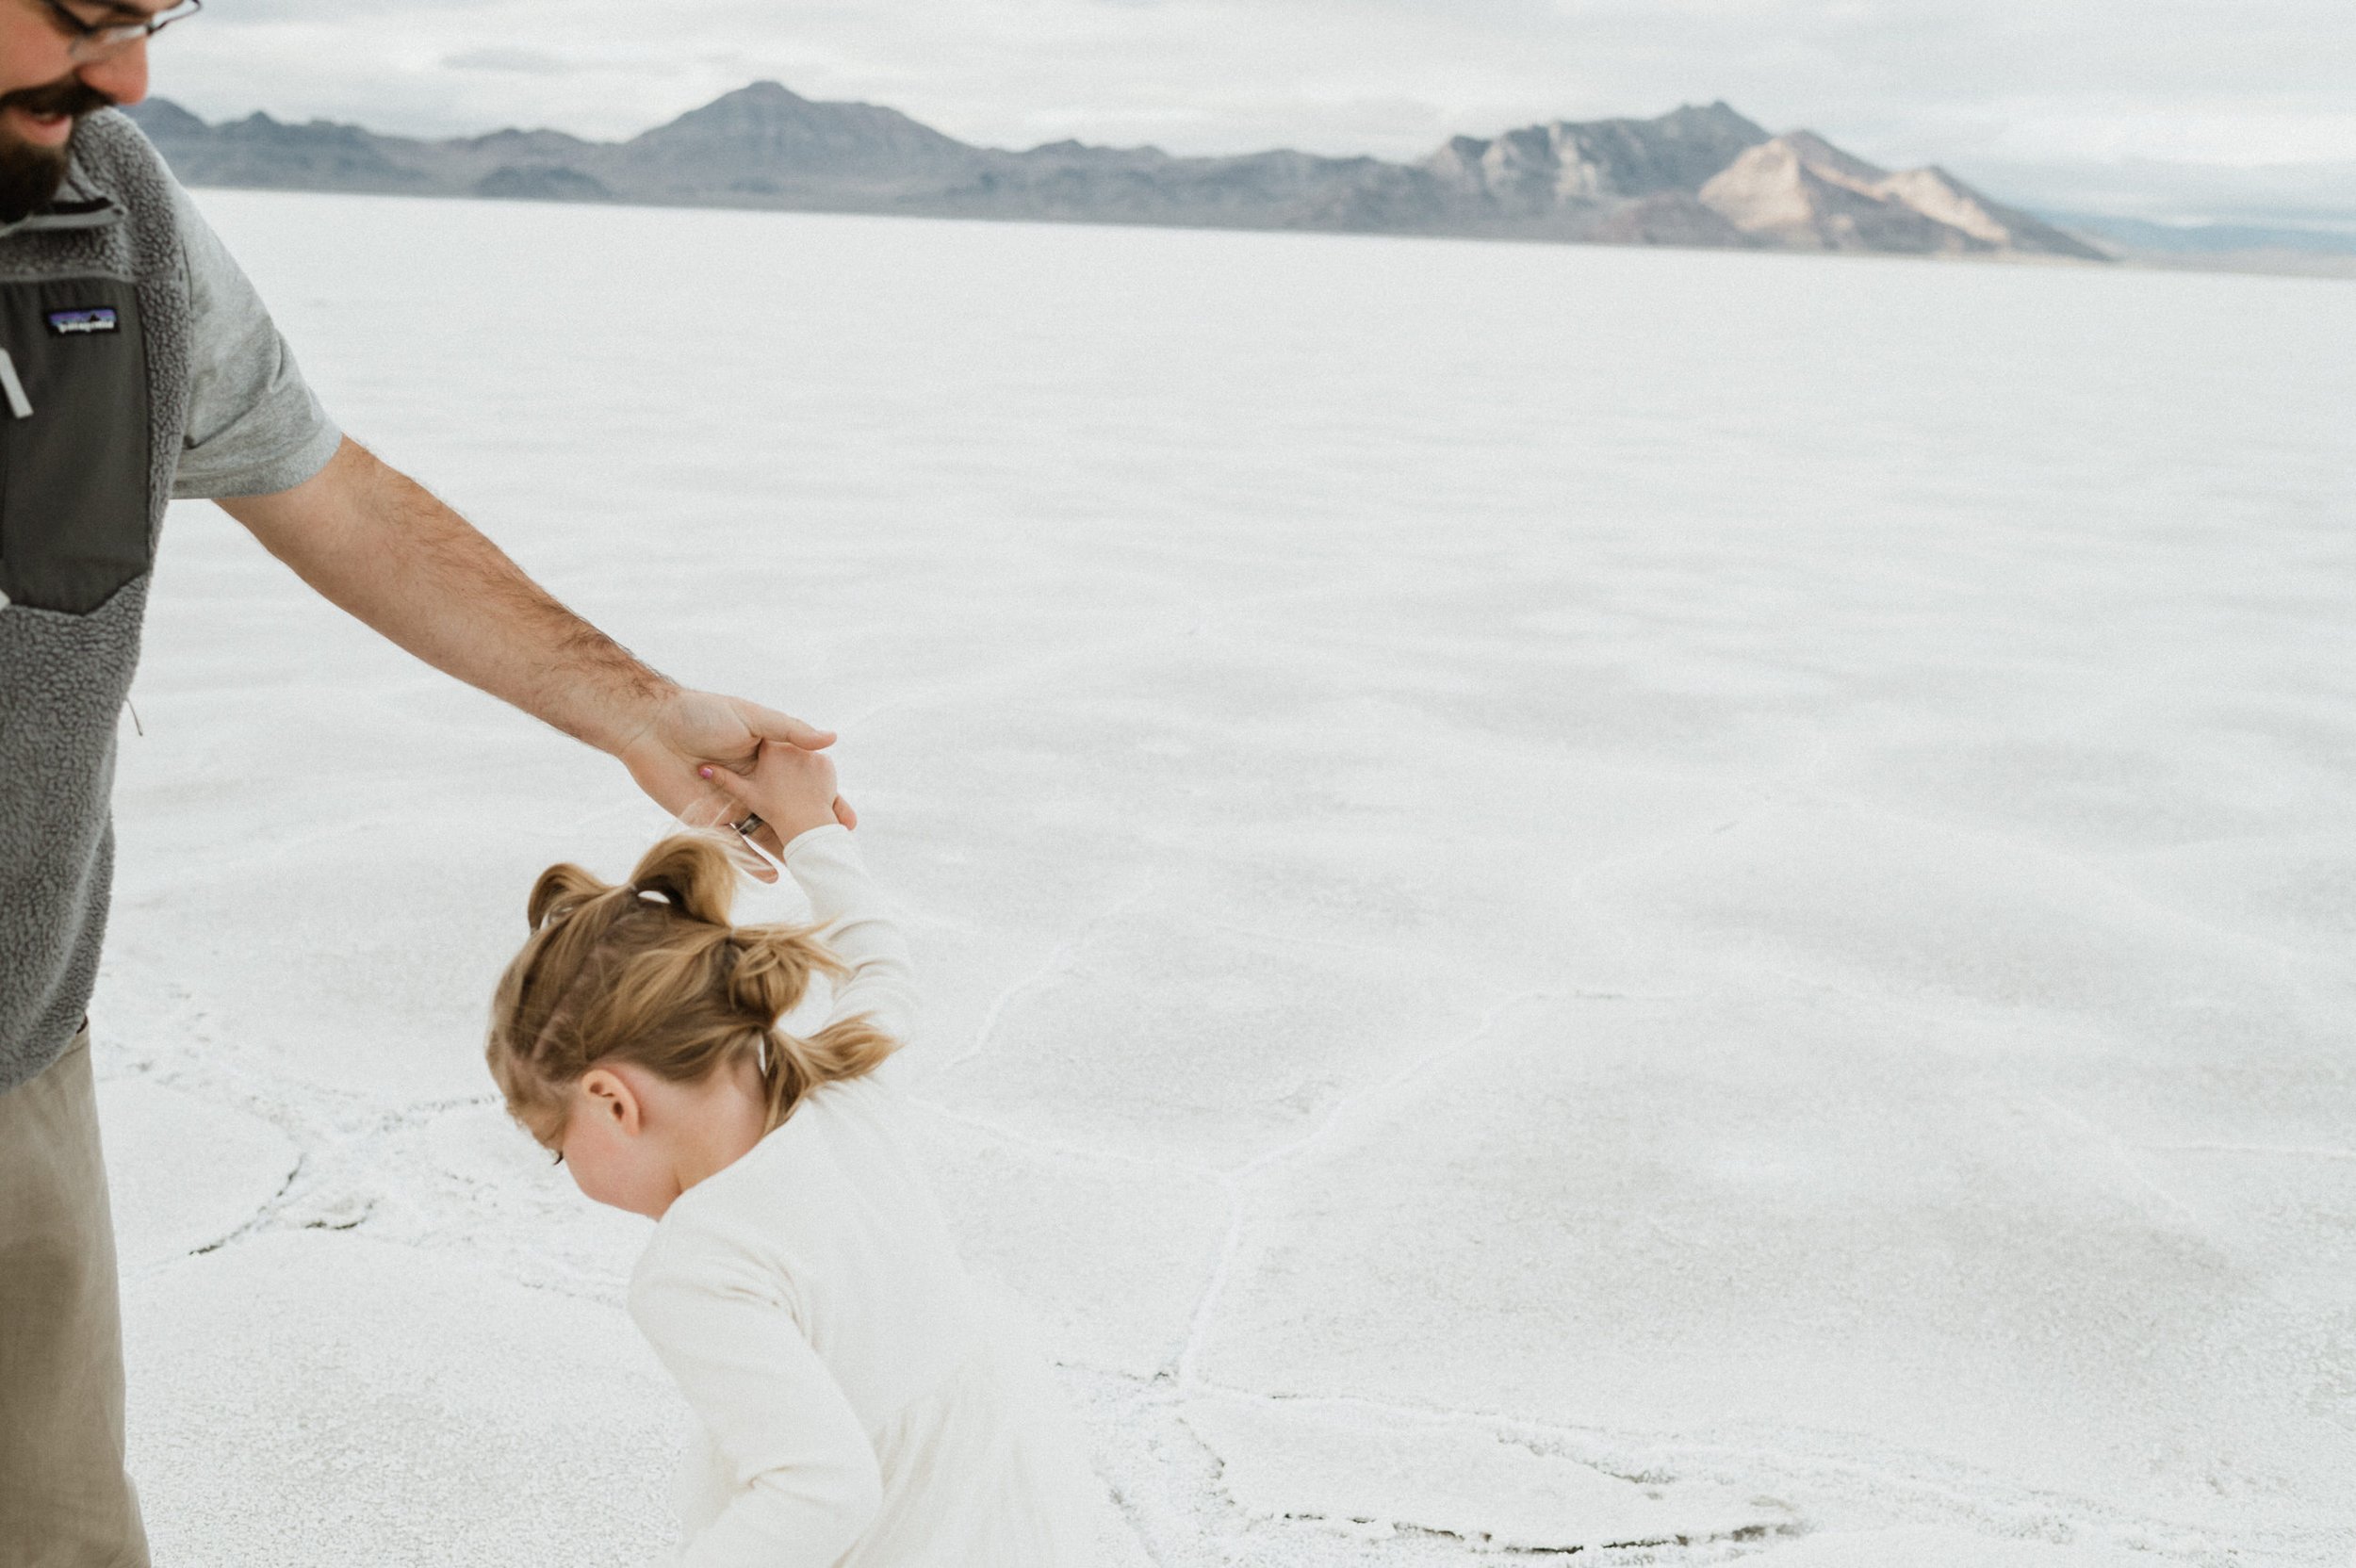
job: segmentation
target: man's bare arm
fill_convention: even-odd
[[[562,605],[463,517],[356,443],[347,440],[321,472],[299,487],[270,495],[225,498],[219,503],[319,594],[433,666],[491,694],[623,761],[645,792],[676,815],[708,822],[726,805],[725,794],[698,776],[699,766],[749,770],[764,739],[817,749],[835,738],[789,716],[739,699],[680,688]]]

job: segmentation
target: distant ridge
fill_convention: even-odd
[[[2045,218],[2098,243],[2119,260],[2148,269],[2356,279],[2356,231],[2307,226],[2230,222],[2159,222],[2114,216],[2069,212],[2048,212]]]
[[[1697,200],[1740,229],[1788,248],[1915,253],[2032,253],[2098,259],[2103,254],[2088,243],[2023,212],[2001,205],[1936,166],[1894,174],[1849,155],[1809,132],[1800,131],[1753,145],[1701,187]]]
[[[2072,234],[1997,203],[1937,168],[1891,173],[1855,158],[1805,130],[1776,138],[1723,103],[1682,107],[1656,119],[1551,122],[1484,139],[1457,137],[1418,165],[1279,151],[1228,157],[1176,157],[1153,148],[1109,149],[1066,140],[1017,153],[965,144],[887,106],[812,101],[762,80],[621,143],[594,142],[550,131],[508,131],[449,140],[406,139],[325,121],[289,126],[260,113],[213,126],[168,100],[155,99],[129,110],[186,184],[568,201],[618,202],[1180,226],[1488,237],[1601,243],[2110,260],[2108,253]]]

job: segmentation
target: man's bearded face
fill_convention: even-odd
[[[32,144],[8,130],[4,120],[0,120],[0,222],[12,222],[47,204],[61,185],[69,166],[69,148]],[[63,115],[80,117],[110,106],[114,101],[74,75],[57,82],[0,96],[0,111],[12,106],[41,117]]]

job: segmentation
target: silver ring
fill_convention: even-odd
[[[748,812],[744,819],[729,824],[730,828],[741,836],[748,838],[763,825],[763,821],[758,814]]]

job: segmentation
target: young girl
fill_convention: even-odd
[[[729,924],[737,869],[715,835],[680,834],[656,844],[625,885],[609,886],[569,863],[545,872],[528,900],[532,935],[498,986],[487,1056],[512,1113],[566,1166],[586,1196],[659,1221],[630,1287],[630,1311],[700,1419],[705,1441],[682,1475],[683,1565],[701,1568],[1084,1568],[1092,1560],[1100,1491],[1064,1429],[1042,1368],[1011,1352],[987,1320],[907,1141],[908,1105],[875,1071],[907,1037],[914,1002],[907,947],[875,899],[848,830],[835,824],[833,766],[821,755],[772,744],[734,792],[787,841],[783,864],[808,895],[820,928]],[[805,1037],[778,1026],[816,973],[838,981],[827,1022]]]

